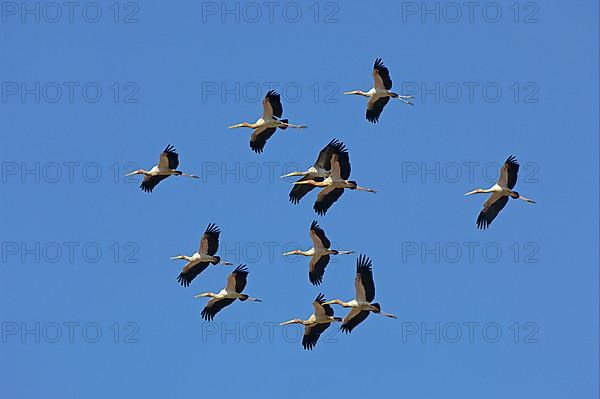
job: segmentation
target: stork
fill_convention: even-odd
[[[325,234],[324,230],[319,225],[316,221],[312,221],[310,228],[310,237],[313,243],[313,247],[306,251],[294,250],[284,253],[283,256],[294,255],[301,255],[311,257],[309,265],[309,281],[315,286],[321,284],[326,267],[330,260],[330,255],[342,255],[355,253],[352,251],[345,251],[330,249],[331,243]]]
[[[194,178],[200,178],[197,176],[185,173],[177,170],[179,163],[178,155],[172,145],[168,145],[161,154],[158,164],[148,171],[141,169],[136,170],[125,175],[130,176],[139,174],[143,174],[144,176],[143,180],[140,186],[141,189],[146,192],[151,193],[156,185],[161,181],[172,175],[189,177]]]
[[[476,224],[479,229],[485,229],[489,227],[492,222],[507,203],[509,198],[518,199],[531,203],[536,203],[533,200],[522,196],[517,192],[512,190],[516,186],[519,164],[514,156],[510,155],[501,168],[499,177],[496,184],[487,189],[478,188],[465,194],[465,196],[476,194],[490,193],[492,194],[484,204],[483,208],[478,216]]]
[[[211,297],[207,304],[201,312],[201,316],[204,320],[211,321],[215,318],[214,317],[219,311],[233,303],[237,299],[241,301],[253,301],[262,302],[260,299],[254,298],[242,293],[247,283],[247,277],[249,273],[244,265],[239,265],[228,277],[226,287],[216,294],[211,292],[202,293],[194,296],[194,298]]]
[[[271,89],[266,95],[262,102],[263,106],[263,115],[254,123],[243,122],[235,125],[229,126],[230,129],[244,127],[254,129],[250,141],[250,146],[253,151],[257,153],[262,153],[267,141],[275,132],[277,128],[284,130],[288,128],[305,128],[308,126],[290,124],[287,119],[278,119],[282,117],[283,109],[279,94]]]
[[[372,262],[367,256],[361,255],[357,261],[355,284],[356,296],[353,300],[346,302],[336,299],[330,301],[324,302],[324,305],[336,304],[345,307],[352,308],[343,321],[340,329],[346,333],[350,333],[354,328],[368,317],[371,312],[384,316],[396,319],[395,315],[381,311],[381,306],[377,303],[372,303],[375,296],[375,288],[372,271]]]
[[[234,264],[228,262],[222,261],[219,256],[215,255],[218,249],[220,230],[215,224],[211,223],[206,229],[200,241],[200,245],[196,253],[191,256],[181,255],[169,258],[173,260],[183,259],[187,261],[177,279],[181,286],[188,287],[193,279],[207,268],[211,264],[215,265],[220,264],[230,266]]]
[[[305,329],[302,341],[302,345],[305,350],[312,350],[315,346],[321,334],[329,327],[332,322],[340,322],[343,320],[338,317],[334,317],[334,310],[330,305],[324,304],[325,298],[323,294],[319,294],[313,302],[314,312],[307,320],[297,319],[293,319],[279,324],[280,326],[292,324],[299,324],[304,325]]]
[[[366,112],[366,119],[372,123],[377,123],[384,108],[391,98],[399,99],[406,104],[413,105],[413,103],[407,100],[413,98],[413,96],[406,96],[400,95],[391,91],[392,83],[388,69],[383,63],[381,58],[377,58],[374,64],[372,74],[374,81],[374,87],[367,92],[359,90],[344,92],[345,95],[359,95],[370,98],[369,99]]]
[[[295,171],[282,176],[281,178],[299,176],[303,177],[297,181],[304,181],[310,179],[317,181],[322,181],[330,175],[331,167],[331,154],[336,153],[347,152],[345,145],[336,139],[333,139],[321,150],[317,159],[313,165],[305,171]],[[311,185],[294,185],[289,195],[289,200],[294,204],[298,204],[302,197],[303,197],[315,187]]]
[[[323,188],[318,195],[313,208],[317,214],[322,216],[326,214],[329,208],[339,199],[346,189],[364,191],[374,193],[377,191],[359,186],[356,181],[348,180],[351,170],[348,151],[343,151],[338,153],[333,153],[331,157],[331,172],[329,176],[321,181],[314,179],[301,180],[294,183],[296,185],[310,185]]]

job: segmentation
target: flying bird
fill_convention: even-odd
[[[325,234],[324,230],[319,225],[317,221],[313,221],[310,227],[310,237],[313,243],[313,247],[307,251],[295,250],[284,253],[283,256],[294,255],[300,255],[312,257],[309,264],[309,281],[314,285],[320,285],[322,282],[326,267],[330,260],[330,255],[341,255],[354,253],[354,251],[345,251],[330,249],[331,243]]]
[[[187,261],[177,279],[180,284],[185,287],[188,287],[193,279],[207,268],[211,264],[215,265],[219,264],[228,265],[234,265],[231,263],[220,260],[220,257],[215,255],[218,249],[220,230],[215,224],[211,223],[206,229],[200,241],[200,245],[196,253],[191,256],[181,255],[169,258],[173,260],[182,259]]]
[[[407,100],[413,98],[413,96],[406,96],[400,95],[391,91],[392,83],[388,69],[383,63],[380,57],[375,60],[372,74],[374,81],[374,87],[367,92],[359,90],[344,92],[347,95],[359,95],[369,97],[366,113],[366,119],[370,122],[377,123],[384,108],[391,98],[396,98],[411,106],[413,103]]]
[[[156,185],[161,181],[172,175],[189,177],[193,178],[197,178],[199,177],[176,170],[179,164],[179,157],[173,146],[167,145],[163,152],[161,153],[159,163],[148,171],[141,169],[136,170],[127,174],[126,176],[130,176],[139,174],[143,174],[144,176],[143,180],[140,186],[141,189],[146,192],[151,193]]]
[[[535,203],[535,201],[522,196],[517,192],[512,190],[516,186],[519,164],[514,156],[510,155],[500,170],[500,174],[496,184],[488,189],[483,189],[479,188],[465,194],[465,196],[475,194],[490,193],[492,194],[484,204],[483,208],[479,214],[476,224],[479,229],[487,229],[507,203],[509,198],[520,199],[530,203]]]
[[[294,185],[310,185],[323,188],[318,195],[313,208],[317,214],[322,216],[326,214],[329,208],[339,199],[346,189],[364,191],[375,193],[375,190],[358,186],[356,181],[348,180],[351,170],[348,151],[334,152],[331,156],[331,172],[329,176],[321,181],[309,178],[295,182]]]
[[[323,294],[319,294],[313,302],[314,312],[307,320],[297,319],[293,319],[279,324],[280,326],[292,324],[300,324],[304,325],[305,329],[302,341],[303,348],[307,350],[312,350],[315,346],[321,334],[329,327],[332,322],[340,322],[343,320],[338,317],[334,317],[334,312],[331,306],[324,304],[325,299]]]
[[[336,304],[344,307],[348,307],[352,308],[348,315],[344,318],[341,326],[341,330],[346,333],[350,333],[354,328],[368,317],[371,312],[392,318],[398,318],[391,314],[381,311],[381,306],[377,303],[372,303],[375,296],[375,289],[372,271],[372,261],[366,256],[362,255],[357,259],[357,264],[355,282],[356,296],[353,300],[346,302],[337,299],[322,303],[325,305]]]
[[[263,106],[263,115],[254,123],[245,122],[230,126],[228,128],[239,128],[244,127],[254,129],[251,137],[250,144],[251,149],[257,153],[262,153],[267,141],[275,132],[277,128],[284,130],[288,128],[305,128],[308,126],[290,124],[287,119],[280,119],[283,113],[283,109],[279,94],[271,89],[266,95],[262,102]]]
[[[313,166],[312,166],[305,171],[295,171],[282,176],[281,178],[299,176],[303,177],[297,181],[304,181],[310,179],[317,181],[322,181],[330,175],[331,167],[331,155],[335,153],[347,152],[344,144],[336,139],[333,139],[321,150],[318,157]],[[289,195],[289,200],[294,204],[298,204],[303,197],[315,187],[311,185],[294,185]]]
[[[201,316],[204,320],[211,321],[215,318],[214,317],[219,311],[233,303],[237,298],[241,301],[252,301],[263,302],[259,299],[250,297],[247,295],[242,293],[247,283],[248,270],[244,265],[239,265],[228,277],[226,287],[217,294],[210,292],[202,293],[194,296],[194,298],[207,297],[211,297],[207,304],[201,312]]]

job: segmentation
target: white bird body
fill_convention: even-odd
[[[196,251],[191,257],[183,255],[180,259],[184,259],[188,261],[189,262],[207,262],[209,263],[214,262],[221,263],[220,258],[206,254],[201,254],[197,252]]]

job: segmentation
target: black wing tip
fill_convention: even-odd
[[[301,199],[301,198],[295,196],[291,194],[289,196],[289,201],[294,205],[299,203]]]
[[[318,203],[315,203],[313,208],[316,214],[320,216],[325,216],[328,210],[329,209],[322,206]]]
[[[347,152],[347,149],[344,143],[335,138],[331,140],[326,147],[332,147],[338,152]]]
[[[311,230],[319,231],[320,229],[322,232],[322,229],[316,220],[313,220],[311,224],[310,229]]]
[[[176,154],[176,150],[174,146],[170,144],[168,144],[165,148],[163,152],[169,154],[169,153]]]
[[[374,69],[383,68],[386,66],[383,63],[382,58],[377,57],[374,63]]]
[[[250,147],[255,153],[259,154],[263,152],[264,150],[264,143],[261,147],[261,145],[256,145],[252,142],[250,142]]]
[[[379,119],[379,116],[374,114],[371,110],[367,110],[366,114],[366,118],[369,122],[373,123],[377,123]]]
[[[192,280],[186,274],[182,273],[180,273],[177,279],[178,282],[184,287],[189,287],[190,284]]]
[[[240,265],[236,267],[236,269],[232,272],[234,273],[238,273],[242,274],[244,273],[247,275],[249,273],[247,268],[245,264],[240,264]]]
[[[360,254],[357,260],[357,272],[366,271],[372,271],[372,262],[370,258],[366,255]]]
[[[280,94],[274,90],[269,90],[266,95],[265,97],[267,98],[271,98],[274,97],[279,98],[280,96]]]
[[[484,218],[478,218],[477,223],[477,227],[478,229],[483,230],[488,229],[491,224],[491,222]]]
[[[320,293],[319,293],[315,299],[315,302],[317,302],[321,304],[324,302],[325,302],[325,298],[324,294]]]
[[[152,193],[154,188],[147,185],[143,182],[142,183],[140,186],[141,190],[147,193]]]
[[[213,320],[216,313],[212,312],[212,311],[205,307],[202,311],[201,314],[202,319],[206,320],[207,321],[211,321]]]
[[[323,276],[319,275],[313,274],[309,272],[309,279],[310,283],[314,286],[320,286],[323,280]]]
[[[214,223],[209,223],[205,231],[205,234],[220,234],[221,232],[218,226]]]
[[[349,327],[344,325],[343,324],[340,328],[341,331],[347,334],[352,332],[353,328],[354,327]]]
[[[488,228],[491,225],[492,221],[487,218],[485,213],[481,212],[478,216],[476,223],[478,229],[484,230]]]
[[[519,164],[515,156],[514,155],[510,155],[505,162],[506,163],[510,165],[519,165]]]
[[[307,340],[303,339],[302,344],[303,348],[306,350],[313,350],[316,345],[317,341],[315,340]]]

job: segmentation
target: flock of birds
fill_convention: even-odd
[[[302,344],[305,349],[310,350],[314,348],[321,334],[334,322],[341,322],[341,330],[349,333],[372,313],[392,318],[397,316],[382,311],[380,305],[374,302],[375,290],[371,259],[361,254],[356,261],[355,298],[347,302],[338,299],[326,301],[324,295],[319,293],[313,302],[314,313],[306,320],[296,318],[279,324],[284,325],[297,323],[305,327]],[[297,205],[313,188],[321,188],[313,207],[317,215],[324,216],[332,205],[341,197],[345,189],[375,193],[375,190],[359,186],[356,181],[350,180],[351,167],[348,152],[343,142],[333,138],[320,152],[314,164],[305,171],[297,171],[286,174],[281,178],[300,177],[294,184],[289,194],[289,201]],[[482,230],[488,227],[507,203],[509,198],[520,199],[530,203],[535,203],[512,189],[516,186],[519,163],[511,155],[501,167],[498,182],[488,189],[478,188],[464,195],[491,193],[480,212],[476,224]],[[306,125],[292,124],[286,119],[281,119],[283,112],[280,95],[271,89],[262,101],[263,115],[254,123],[243,122],[228,128],[253,128],[249,147],[256,153],[262,153],[266,144],[278,129],[296,128],[303,129]],[[194,279],[211,265],[233,265],[216,255],[219,245],[220,229],[212,222],[203,233],[198,250],[191,256],[179,255],[170,259],[187,261],[177,279],[182,286],[188,287]],[[391,91],[392,83],[388,69],[379,57],[375,62],[372,73],[375,86],[366,92],[360,90],[350,91],[343,94],[368,96],[366,119],[372,123],[377,123],[385,106],[393,98],[410,105],[412,96],[402,96]],[[194,298],[211,297],[201,313],[202,319],[212,321],[217,313],[237,300],[244,301],[261,301],[244,293],[249,272],[245,265],[240,265],[228,276],[226,286],[217,293],[209,292],[198,294]],[[317,222],[313,221],[310,227],[310,237],[314,246],[307,251],[293,250],[282,255],[300,255],[310,257],[308,278],[311,284],[317,286],[322,283],[326,267],[332,255],[346,255],[355,252],[332,249],[330,240]],[[173,146],[168,145],[162,153],[158,165],[147,171],[141,168],[126,175],[143,174],[144,178],[140,186],[143,191],[151,193],[160,182],[170,176],[199,177],[178,170],[179,157]],[[334,316],[333,304],[352,309],[343,319]]]

